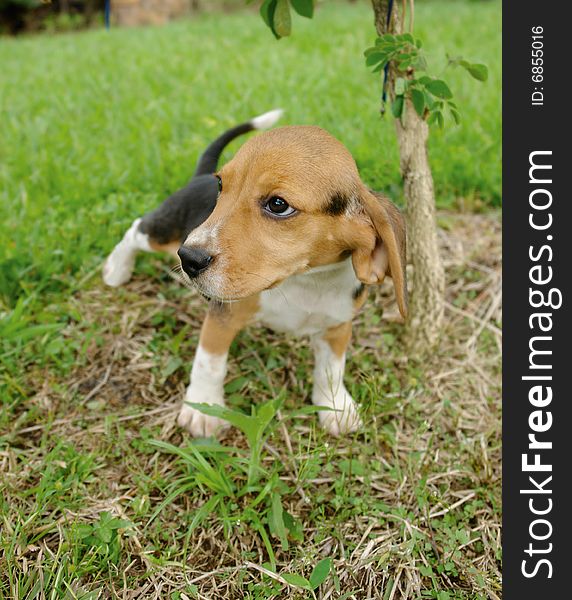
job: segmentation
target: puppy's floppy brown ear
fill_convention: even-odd
[[[387,274],[392,278],[395,290],[398,305],[401,315],[405,318],[407,313],[406,254],[406,230],[404,218],[397,207],[389,200],[382,195],[371,191],[364,187],[360,195],[360,202],[375,232],[375,241],[370,237],[368,241],[357,247],[352,254],[352,261],[356,276],[365,284],[381,284]]]

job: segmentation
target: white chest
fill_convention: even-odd
[[[360,284],[354,273],[350,258],[343,262],[323,267],[316,267],[303,274],[292,276],[275,288],[261,293],[260,308],[255,318],[276,331],[294,333],[300,335],[312,335],[344,322],[351,320],[353,316],[353,292]]]

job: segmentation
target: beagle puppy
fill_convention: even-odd
[[[192,201],[171,201],[169,205],[136,221],[109,257],[104,272],[105,281],[113,286],[125,281],[132,268],[132,253],[137,250],[166,250],[178,254],[183,281],[209,299],[209,309],[203,325],[178,423],[196,436],[209,436],[228,424],[193,408],[192,403],[224,404],[223,388],[230,344],[240,330],[257,321],[275,330],[311,337],[315,356],[312,403],[330,409],[318,411],[321,424],[333,436],[353,431],[362,426],[358,410],[343,381],[346,350],[351,337],[352,317],[366,300],[367,286],[381,284],[387,274],[392,278],[399,309],[404,318],[408,307],[405,269],[406,241],[405,222],[399,210],[383,195],[371,191],[361,180],[354,160],[344,145],[318,126],[286,126],[267,131],[248,140],[225,166],[209,175],[211,188],[216,181],[216,198],[209,216],[197,226],[190,217],[170,218],[164,213],[193,214]],[[188,218],[192,227],[182,226]],[[264,125],[273,119],[265,117]]]

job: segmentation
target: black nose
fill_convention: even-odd
[[[181,246],[178,251],[178,254],[180,258],[182,267],[185,272],[189,277],[193,278],[197,276],[208,267],[213,257],[204,250],[200,248],[195,247]]]

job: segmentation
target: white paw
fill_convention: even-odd
[[[122,248],[120,242],[107,258],[103,267],[103,279],[106,285],[113,287],[117,287],[126,283],[130,280],[133,272],[135,261],[135,253],[129,252]]]
[[[336,394],[329,394],[325,393],[321,390],[314,390],[313,401],[315,405],[322,406],[330,408],[330,410],[323,410],[318,413],[321,426],[330,434],[336,436],[356,431],[361,428],[363,424],[358,412],[356,404],[346,389],[342,387]]]
[[[121,240],[115,247],[106,260],[103,269],[103,279],[106,284],[113,287],[117,287],[129,281],[132,275],[135,263],[135,259],[138,251],[152,251],[148,235],[138,230],[141,222],[141,217],[134,221]]]
[[[214,435],[218,432],[229,427],[229,423],[217,417],[207,415],[194,408],[185,403],[203,403],[224,406],[224,401],[222,393],[211,393],[209,397],[205,397],[205,394],[191,386],[187,390],[185,399],[177,420],[178,424],[189,431],[193,437],[209,437]]]

